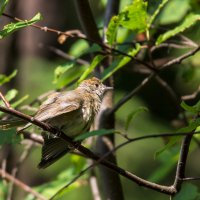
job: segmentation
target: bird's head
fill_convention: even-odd
[[[93,78],[82,81],[80,85],[79,84],[79,88],[82,88],[88,91],[88,92],[97,94],[100,98],[102,98],[105,92],[109,90],[111,90],[114,88],[110,87],[109,87],[103,84],[98,78],[94,77]]]

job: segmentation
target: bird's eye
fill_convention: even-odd
[[[100,87],[99,86],[99,84],[95,84],[96,88]]]

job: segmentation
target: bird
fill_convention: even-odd
[[[114,89],[103,84],[99,78],[93,77],[81,82],[77,88],[73,90],[61,92],[56,92],[48,96],[47,100],[42,103],[35,115],[34,118],[42,122],[44,122],[60,130],[65,134],[73,139],[77,136],[86,132],[90,129],[95,117],[99,111],[105,92]],[[59,137],[54,135],[43,132],[42,134],[44,141],[42,148],[42,155],[40,163],[38,164],[38,168],[45,168],[51,165],[63,156],[70,151],[69,145],[66,141]],[[17,131],[22,132],[33,124],[29,123]]]

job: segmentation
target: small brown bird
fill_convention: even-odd
[[[103,97],[104,93],[113,88],[105,86],[98,78],[93,77],[93,78],[84,81],[74,90],[69,91],[65,92],[57,92],[49,96],[48,98],[40,107],[34,118],[40,121],[45,122],[56,128],[63,131],[67,135],[72,138],[85,132],[89,131],[90,127],[94,120],[95,115],[98,113]],[[70,150],[66,142],[61,138],[51,135],[43,134],[44,142],[42,149],[42,157],[41,161],[38,166],[40,168],[45,168],[52,164]],[[28,123],[27,125],[20,130],[20,132],[29,127],[32,123]]]

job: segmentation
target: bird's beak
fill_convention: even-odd
[[[106,92],[114,89],[112,88],[114,87],[111,87],[105,86],[104,88],[104,92]]]

